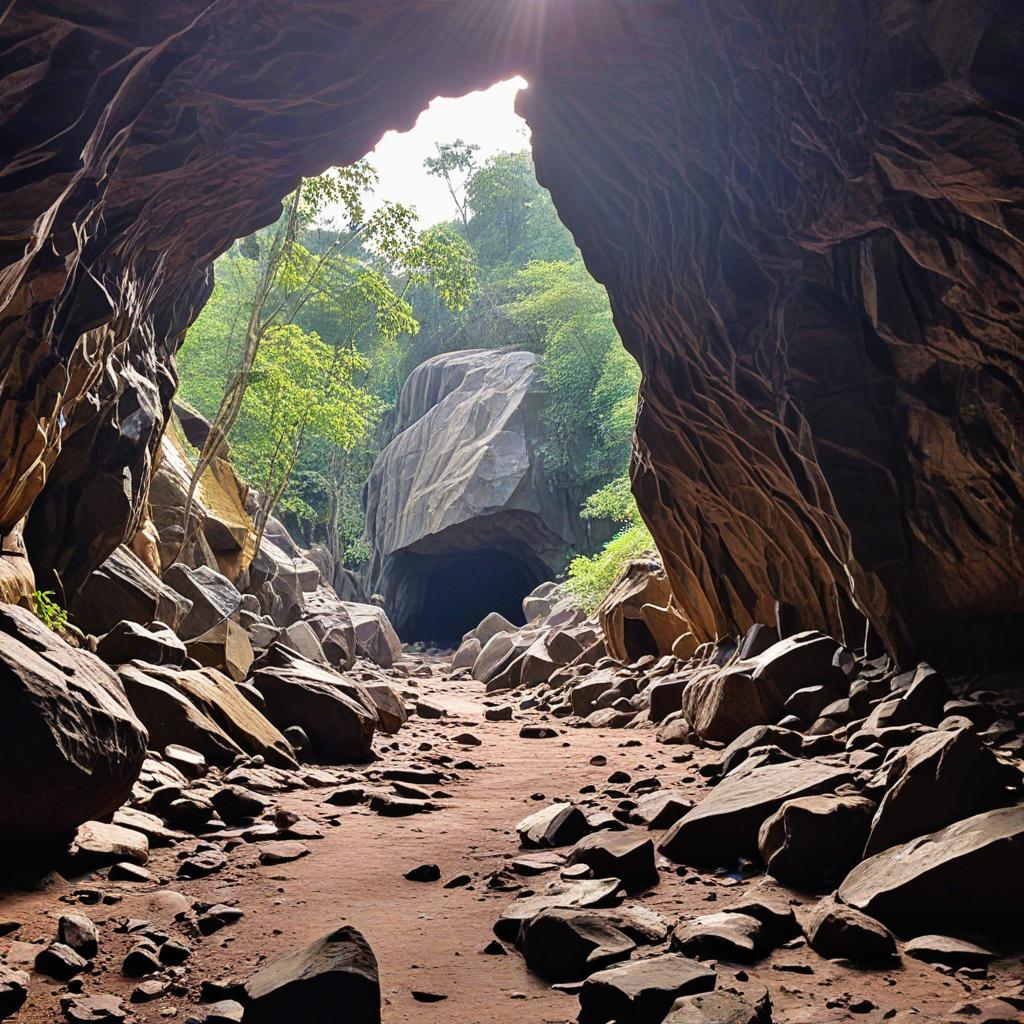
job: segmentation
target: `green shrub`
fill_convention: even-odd
[[[58,633],[63,633],[66,629],[68,618],[67,612],[56,600],[56,594],[52,591],[45,591],[35,590],[32,595],[33,610],[36,616],[51,630]]]
[[[627,562],[657,552],[653,540],[646,526],[639,522],[622,531],[609,541],[600,552],[592,556],[578,556],[571,561],[565,588],[577,596],[587,611],[593,611],[599,605],[616,581]]]

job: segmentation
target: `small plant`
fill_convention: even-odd
[[[57,602],[55,592],[37,590],[32,593],[33,610],[36,616],[51,630],[58,633],[64,633],[68,620],[68,612]]]

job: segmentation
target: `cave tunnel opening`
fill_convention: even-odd
[[[457,646],[464,634],[472,630],[491,612],[499,612],[515,625],[525,624],[521,600],[549,575],[531,559],[495,548],[484,548],[444,555],[409,556],[402,574],[402,609],[396,612],[396,626],[403,641],[431,643],[446,647]]]

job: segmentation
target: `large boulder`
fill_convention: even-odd
[[[87,579],[69,608],[73,621],[84,631],[99,635],[107,633],[124,619],[139,623],[162,622],[173,630],[177,629],[191,609],[191,601],[153,573],[128,547],[121,545]]]
[[[120,665],[136,659],[156,664],[180,665],[188,655],[185,645],[170,628],[160,623],[145,626],[125,620],[120,622],[97,642],[96,654],[109,665]]]
[[[377,705],[361,685],[343,677],[324,665],[316,665],[275,644],[268,652],[270,658],[252,675],[252,682],[265,700],[267,717],[282,730],[295,726],[302,727],[312,745],[308,755],[311,760],[328,763],[364,762],[372,758],[372,741],[378,719]]]
[[[392,436],[375,463],[365,489],[367,531],[374,551],[369,572],[371,590],[380,594],[402,639],[456,643],[489,612],[496,611],[516,625],[523,623],[521,601],[537,584],[561,571],[570,552],[585,549],[588,537],[578,514],[579,497],[547,471],[540,451],[546,437],[540,415],[543,399],[538,355],[522,351],[473,350],[444,353],[416,366],[403,385],[396,408]]]
[[[782,717],[786,701],[797,691],[814,685],[835,686],[845,679],[836,657],[842,647],[837,641],[818,632],[806,631],[776,642],[757,655],[719,670],[708,669],[696,674],[683,693],[682,709],[701,739],[730,743],[750,727],[775,723]]]
[[[402,655],[401,642],[384,609],[375,605],[343,602],[343,606],[348,615],[353,627],[357,653],[368,658],[383,668],[390,668]]]
[[[380,991],[376,958],[365,938],[354,928],[345,926],[296,951],[273,960],[245,984],[247,1003],[243,1018],[244,1024],[280,1024],[284,1021],[293,1020],[302,1024],[335,1024],[342,1019],[348,1024],[380,1024]]]
[[[165,570],[163,579],[166,584],[192,602],[191,607],[175,630],[185,640],[196,638],[212,629],[225,619],[237,612],[241,604],[241,595],[230,580],[217,571],[207,566],[203,566],[193,569],[182,563],[174,563]]]
[[[758,844],[760,853],[769,874],[787,884],[798,886],[815,886],[830,878],[839,879],[860,860],[876,806],[873,801],[859,795],[846,793],[799,797],[787,801],[760,825]]]
[[[1012,802],[1015,794],[1008,787],[1021,782],[1021,772],[1001,762],[970,728],[951,731],[938,731],[921,736],[895,755],[888,769],[886,791],[874,817],[864,851],[865,856],[940,829],[957,821]]]
[[[236,681],[242,681],[247,675],[254,661],[254,651],[248,634],[242,626],[230,619],[224,619],[188,643],[187,648],[189,656],[202,665],[218,669]]]
[[[838,889],[838,899],[912,936],[957,927],[987,931],[1009,928],[1019,929],[1021,910],[1024,905],[1024,873],[1019,868],[1024,859],[1024,804],[989,811],[958,822],[933,833],[887,849],[863,861],[848,874]]]
[[[757,854],[759,831],[763,822],[789,799],[832,791],[853,779],[847,768],[818,761],[798,760],[777,764],[768,764],[744,773],[745,765],[729,775],[665,834],[659,848],[668,857],[681,863],[733,863],[738,857]]]
[[[0,829],[9,850],[66,837],[84,821],[106,817],[128,799],[144,760],[148,736],[143,725],[132,709],[117,676],[95,655],[71,647],[22,607],[0,604],[0,759],[4,784],[0,799]]]

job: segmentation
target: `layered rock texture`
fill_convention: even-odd
[[[608,287],[621,336],[644,370],[634,481],[678,604],[699,641],[780,618],[781,634],[816,627],[856,644],[866,625],[894,653],[954,654],[982,638],[988,656],[1024,613],[1020,410],[1024,321],[1020,56],[1024,13],[1016,4],[734,0],[727,2],[472,0],[342,0],[192,2],[128,5],[103,0],[50,6],[16,4],[3,15],[3,207],[0,213],[0,439],[0,535],[10,534],[27,514],[27,550],[45,586],[56,569],[69,595],[118,545],[136,535],[175,380],[173,352],[210,288],[209,264],[233,239],[273,220],[298,176],[362,156],[386,128],[405,127],[435,94],[461,94],[519,71],[532,83],[519,105],[531,126],[538,171],[594,273]]]
[[[475,350],[440,355],[423,363],[410,374],[399,398],[393,438],[377,459],[365,489],[367,529],[375,553],[370,572],[371,589],[380,593],[400,635],[406,639],[457,640],[489,611],[497,611],[522,623],[521,601],[537,584],[559,572],[569,552],[585,544],[584,529],[577,513],[579,498],[547,477],[539,450],[542,440],[538,357],[533,353]]]

